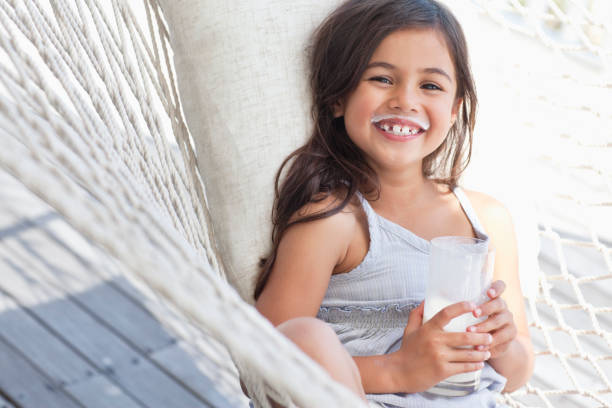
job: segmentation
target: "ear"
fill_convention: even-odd
[[[457,99],[454,104],[451,113],[451,127],[455,124],[458,114],[463,102],[463,98],[457,98]]]
[[[338,102],[334,103],[332,107],[333,113],[334,118],[338,118],[344,116],[345,106],[344,108],[344,103],[341,101],[336,101]]]

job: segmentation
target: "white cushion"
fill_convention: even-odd
[[[199,167],[204,179],[215,234],[230,281],[247,301],[251,302],[258,260],[270,248],[271,220],[274,175],[285,157],[304,142],[310,132],[310,101],[307,85],[305,50],[310,33],[340,1],[287,0],[182,0],[160,0],[170,28],[180,94],[188,125],[195,140]],[[466,188],[489,192],[495,185],[475,177],[467,179]],[[516,202],[523,203],[513,185],[504,185],[502,201],[508,204],[508,196]],[[534,234],[533,220],[525,217],[515,217],[515,221],[526,220],[530,224],[516,229]],[[479,52],[491,60],[491,48],[485,47]],[[488,167],[486,173],[493,176],[497,169]],[[537,248],[529,238],[528,248]],[[530,249],[528,258],[536,261]],[[533,263],[527,269],[533,272]],[[472,49],[474,55],[480,51]]]
[[[287,0],[183,0],[162,0],[161,4],[170,28],[179,88],[187,123],[195,140],[199,168],[203,176],[215,234],[230,281],[245,299],[251,302],[258,260],[271,246],[271,211],[274,193],[273,184],[275,173],[286,156],[306,140],[311,128],[305,54],[308,36],[339,1]]]

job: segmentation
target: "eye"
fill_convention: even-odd
[[[380,76],[376,76],[369,79],[371,81],[379,82],[388,85],[392,85],[392,81],[389,78]]]
[[[443,90],[438,85],[431,83],[426,83],[422,85],[423,90],[424,89],[431,90]]]

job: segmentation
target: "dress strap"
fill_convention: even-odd
[[[453,191],[472,226],[478,238],[488,240],[488,236],[485,231],[485,230],[480,222],[472,205],[464,191],[459,186],[455,186]]]
[[[369,248],[368,252],[372,254],[371,256],[375,257],[378,252],[378,247],[380,239],[380,222],[379,217],[373,209],[367,199],[358,191],[356,194],[360,201],[362,207],[366,215],[367,219],[369,235]]]

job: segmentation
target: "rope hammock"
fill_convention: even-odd
[[[238,367],[256,406],[269,407],[268,395],[287,406],[316,407],[358,407],[364,404],[332,379],[271,326],[228,285],[212,231],[202,175],[198,173],[194,143],[185,122],[177,87],[168,27],[157,1],[95,0],[0,0],[0,166],[58,211],[78,231],[123,264],[127,272],[150,287],[161,301],[179,310],[191,322],[226,347]],[[518,391],[500,396],[500,401],[514,407],[553,407],[566,399],[582,406],[612,406],[611,370],[612,364],[612,306],[596,301],[612,294],[612,133],[612,116],[609,110],[612,93],[612,77],[530,72],[519,66],[508,68],[503,86],[518,89],[526,108],[515,126],[537,135],[532,173],[539,187],[535,193],[540,252],[534,290],[525,292],[530,329],[536,351],[536,371],[532,380]],[[516,32],[566,58],[573,58],[607,73],[612,61],[610,19],[608,1],[501,0],[468,2],[503,32]],[[542,121],[533,111],[548,109],[556,120]],[[558,98],[547,86],[577,95],[571,98]],[[520,86],[511,85],[517,74]],[[549,33],[568,32],[566,36]]]

